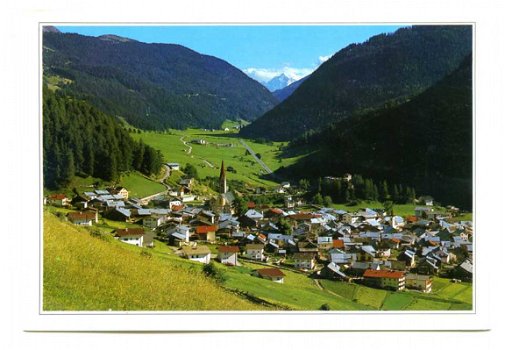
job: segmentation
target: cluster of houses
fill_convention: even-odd
[[[79,225],[91,225],[98,220],[98,213],[112,219],[139,223],[144,228],[116,230],[116,238],[126,243],[143,246],[153,242],[145,239],[147,232],[177,249],[182,257],[205,264],[214,259],[226,265],[235,266],[240,264],[239,258],[270,265],[255,272],[259,276],[282,284],[285,276],[281,269],[291,269],[306,273],[314,277],[359,282],[373,287],[393,290],[416,289],[425,292],[431,292],[433,276],[448,273],[459,280],[472,280],[473,262],[473,222],[452,222],[446,213],[438,212],[430,205],[416,208],[414,214],[406,217],[386,215],[382,210],[366,208],[353,212],[329,208],[321,208],[311,211],[300,211],[288,206],[282,207],[258,207],[252,202],[248,203],[248,210],[240,216],[229,210],[216,211],[205,207],[194,207],[175,199],[169,199],[159,208],[145,208],[129,197],[125,188],[117,188],[105,190],[96,190],[71,199],[56,195],[47,196],[47,204],[66,206],[71,204],[80,210],[68,214],[68,220]],[[228,193],[223,163],[220,181],[223,195]]]

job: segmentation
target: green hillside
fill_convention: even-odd
[[[224,120],[254,120],[276,104],[277,100],[267,89],[238,69],[221,59],[199,53],[180,45],[171,44],[145,43],[115,36],[105,36],[95,37],[44,31],[43,39],[43,55],[44,77],[53,90],[58,90],[87,100],[107,114],[124,117],[128,122],[138,128],[162,130],[169,128],[201,127],[218,128]]]
[[[421,25],[407,28],[401,28],[394,33],[377,35],[360,44],[352,44],[338,52],[315,71],[285,100],[241,131],[242,136],[252,138],[261,137],[278,141],[292,140],[312,131],[322,129],[329,123],[345,119],[357,113],[361,113],[390,104],[398,104],[413,96],[418,94],[458,67],[465,56],[472,52],[472,26],[435,26]]]
[[[117,311],[136,310],[257,310],[258,306],[224,290],[211,280],[205,277],[201,271],[201,265],[195,263],[188,268],[182,268],[172,260],[164,260],[154,254],[150,256],[142,253],[141,249],[107,239],[92,237],[87,230],[61,221],[47,211],[44,215],[44,232],[43,307],[44,311],[100,311],[113,310]]]
[[[60,92],[53,93],[48,87],[44,85],[43,92],[43,165],[44,187],[50,189],[67,188],[76,174],[82,177],[90,176],[110,181],[118,180],[120,174],[127,171],[137,170],[146,175],[157,175],[161,169],[162,159],[161,154],[156,150],[132,139],[122,126],[118,119],[104,113],[87,102],[82,100],[78,100]]]
[[[306,157],[292,167],[285,169],[284,176],[295,176],[302,173],[307,177],[315,177],[341,174],[347,172],[414,186],[419,194],[429,194],[435,197],[437,201],[462,207],[469,210],[472,205],[472,77],[472,57],[468,55],[458,68],[421,94],[399,106],[385,108],[354,118],[350,118],[330,126],[325,130],[310,137],[305,141],[292,142],[290,154],[306,154],[308,149],[317,150],[310,157]]]
[[[222,286],[202,274],[202,264],[183,259],[174,253],[171,247],[157,241],[155,248],[147,250],[115,241],[108,232],[110,228],[92,229],[102,234],[91,235],[89,230],[74,226],[57,218],[47,210],[44,214],[44,247],[43,310],[48,311],[99,311],[154,310],[159,311],[182,310],[317,310],[325,303],[332,311],[385,310],[472,310],[472,283],[453,284],[448,279],[434,278],[433,293],[425,294],[413,291],[393,292],[342,282],[322,280],[318,283],[304,274],[282,269],[286,276],[284,284],[279,284],[253,276],[253,271],[264,266],[246,261],[239,267],[227,267],[220,264],[214,265],[224,278]],[[246,296],[255,302],[251,302],[241,297]],[[215,252],[215,246],[210,246],[211,250]]]
[[[211,177],[219,177],[219,171],[222,160],[226,167],[231,166],[236,172],[229,171],[227,175],[230,180],[236,180],[256,186],[272,186],[277,185],[273,180],[264,178],[265,172],[252,156],[246,154],[246,150],[235,133],[219,130],[215,131],[200,129],[188,129],[184,130],[172,130],[168,133],[145,132],[129,134],[136,140],[141,140],[147,145],[160,150],[166,162],[178,162],[184,167],[188,162],[196,167],[200,178]],[[260,154],[261,158],[272,171],[294,164],[300,156],[292,157],[283,157],[281,149],[287,143],[261,143],[245,140],[248,145],[256,152]],[[199,139],[205,140],[207,144],[203,145],[190,142]]]

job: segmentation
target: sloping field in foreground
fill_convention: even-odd
[[[44,232],[43,307],[44,311],[87,311],[110,310],[120,311],[133,310],[141,311],[146,310],[167,311],[178,310],[257,310],[261,307],[238,296],[226,291],[210,279],[204,276],[199,265],[195,265],[194,269],[178,268],[153,255],[142,253],[142,249],[130,249],[126,244],[115,241],[108,236],[101,238],[91,236],[88,230],[61,221],[52,214],[44,212]]]

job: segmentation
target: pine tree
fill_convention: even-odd
[[[68,185],[71,181],[75,174],[75,170],[74,157],[72,152],[70,149],[66,149],[62,157],[62,161],[60,178],[58,180],[58,185],[62,187],[64,187]]]
[[[399,203],[400,201],[400,193],[397,185],[395,183],[393,186],[392,195],[392,199],[395,203]]]
[[[388,189],[388,185],[385,179],[381,184],[380,191],[380,200],[384,202],[390,198],[389,190]]]

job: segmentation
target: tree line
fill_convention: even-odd
[[[416,197],[416,193],[415,188],[394,183],[388,183],[386,180],[382,181],[377,181],[357,174],[352,176],[350,181],[339,178],[323,179],[319,178],[312,182],[306,179],[301,179],[299,182],[300,187],[305,190],[311,190],[313,203],[321,205],[329,205],[333,203],[350,203],[363,200],[368,201],[378,201],[382,202],[391,201],[397,204],[413,203]]]
[[[110,181],[116,181],[122,172],[133,170],[137,170],[147,175],[155,174],[159,172],[163,162],[163,158],[161,152],[139,141],[133,140],[128,133],[115,118],[109,116],[87,103],[50,90],[44,85],[43,94],[43,166],[44,186],[48,188],[60,188],[68,185],[74,175],[91,176]]]

